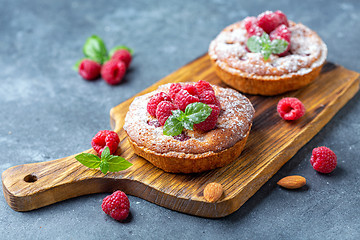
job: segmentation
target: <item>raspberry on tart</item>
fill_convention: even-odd
[[[304,87],[314,80],[318,76],[327,56],[327,48],[325,44],[316,33],[302,24],[287,20],[287,17],[280,11],[272,12],[268,11],[261,14],[257,17],[248,17],[225,28],[210,44],[208,53],[217,74],[223,82],[244,93],[264,95],[268,96],[275,95],[294,90]],[[265,61],[261,52],[250,52],[247,45],[248,39],[254,35],[261,36],[257,33],[254,33],[256,27],[260,27],[264,33],[268,33],[271,41],[278,39],[284,40],[288,42],[288,49],[279,54],[273,54]]]
[[[135,98],[131,104],[125,119],[124,129],[127,133],[129,142],[136,154],[143,157],[154,165],[162,169],[167,172],[180,173],[192,173],[205,171],[228,165],[238,157],[244,147],[251,128],[254,115],[254,109],[249,100],[238,92],[232,89],[219,87],[204,81],[200,81],[196,83],[186,83],[166,84],[161,86],[155,91]],[[194,124],[193,130],[189,130],[184,128],[180,134],[176,136],[168,136],[163,133],[163,126],[159,126],[153,121],[161,121],[151,116],[147,111],[147,104],[154,95],[158,93],[163,92],[171,96],[176,96],[180,95],[183,100],[182,94],[186,94],[187,97],[196,97],[183,89],[192,89],[189,84],[195,87],[200,96],[203,94],[211,96],[214,94],[217,104],[207,104],[212,109],[210,114],[204,121],[199,124]],[[163,107],[167,117],[170,102],[163,101],[158,106],[157,113]],[[173,98],[173,105],[177,103]],[[193,104],[189,101],[188,105]]]

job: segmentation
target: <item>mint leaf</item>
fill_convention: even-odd
[[[126,47],[128,46],[120,45],[122,46],[117,46],[111,49],[109,53],[110,57],[112,57],[117,50],[121,50],[124,49],[128,51],[130,51],[128,52],[132,55],[134,55],[134,53],[133,49]]]
[[[101,160],[99,157],[93,154],[87,153],[82,153],[76,156],[75,155],[75,159],[85,166],[91,168],[98,168],[100,166]]]
[[[78,72],[79,70],[79,66],[84,59],[85,59],[87,58],[83,58],[79,60],[73,65],[72,70],[73,68],[73,70]]]
[[[287,48],[288,46],[288,42],[284,40],[280,39],[275,39],[271,42],[270,46],[271,44],[271,49],[272,53],[277,54],[283,53]]]
[[[186,118],[185,120],[184,118],[183,124],[184,128],[188,129],[189,130],[193,130],[194,121],[193,123],[190,119]]]
[[[184,120],[186,116],[185,113],[180,110],[172,110],[172,113],[175,118],[177,118],[177,120],[182,121]]]
[[[110,155],[110,157],[107,162],[109,166],[109,167],[108,171],[112,172],[116,172],[127,169],[128,168],[133,165],[122,157],[118,156]]]
[[[106,160],[102,160],[100,164],[100,168],[101,172],[105,174],[107,173],[109,169],[109,165]]]
[[[107,160],[107,159],[110,155],[110,150],[108,146],[106,146],[103,150],[101,155],[101,159],[103,160]]]
[[[261,46],[262,46],[261,42],[260,37],[256,36],[254,36],[250,37],[247,41],[247,45],[248,49],[252,52],[257,53],[261,51]]]
[[[99,63],[102,64],[107,60],[109,59],[106,47],[102,39],[99,37],[95,35],[93,35],[87,39],[83,47],[83,52],[86,57]]]
[[[208,105],[200,102],[190,103],[186,108],[185,111],[186,118],[190,120],[192,123],[197,124],[206,120],[207,117],[211,115],[212,110]]]
[[[183,129],[183,123],[177,119],[174,115],[171,115],[166,121],[164,126],[163,129],[163,134],[169,136],[175,136],[181,134],[181,133]]]

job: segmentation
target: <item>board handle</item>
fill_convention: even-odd
[[[50,161],[20,165],[9,168],[2,173],[2,178],[3,190],[5,198],[10,207],[17,211],[28,211],[52,204],[60,201],[79,196],[88,194],[104,192],[110,192],[116,189],[121,189],[121,174],[114,179],[112,172],[105,175],[101,173],[98,169],[90,169],[80,164],[75,158],[76,154],[71,156]],[[90,153],[94,150],[90,149],[84,152]]]

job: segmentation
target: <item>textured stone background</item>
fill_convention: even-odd
[[[0,159],[0,171],[19,164],[47,161],[75,154],[90,147],[90,140],[99,129],[109,129],[109,110],[113,107],[199,56],[206,52],[210,41],[226,26],[249,15],[256,15],[265,10],[283,10],[290,19],[303,23],[318,32],[328,46],[329,51],[328,60],[359,72],[360,1],[286,1],[234,1],[207,0],[197,1],[49,1],[12,1],[0,0]],[[112,220],[103,213],[100,206],[102,199],[108,194],[97,194],[75,198],[34,211],[21,213],[11,210],[4,198],[0,196],[0,239],[155,239],[192,239],[197,238],[240,239],[355,239],[360,237],[359,148],[360,123],[358,118],[360,111],[358,93],[337,115],[246,203],[238,211],[222,219],[206,219],[187,215],[169,210],[135,197],[131,197],[131,218],[129,222],[122,224]],[[125,44],[133,48],[137,54],[123,84],[113,87],[101,80],[90,82],[84,81],[70,68],[82,55],[81,48],[86,38],[93,34],[101,36],[109,47],[120,44]],[[332,174],[326,175],[317,174],[309,164],[312,148],[325,145],[334,150],[339,160],[338,168]],[[308,187],[299,191],[286,191],[275,184],[282,176],[297,174],[307,177]]]

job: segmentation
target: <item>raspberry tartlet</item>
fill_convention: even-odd
[[[227,84],[244,93],[264,95],[270,96],[301,88],[307,85],[315,79],[319,74],[327,56],[327,46],[316,33],[302,24],[287,20],[287,17],[280,11],[273,12],[267,11],[256,17],[248,17],[241,21],[233,24],[225,28],[210,44],[208,53],[218,76]],[[280,39],[287,42],[287,48],[282,52],[277,52],[270,54],[268,59],[264,57],[261,51],[257,52],[250,51],[248,47],[248,40],[253,36],[262,37],[262,34],[267,35],[270,43],[276,39]]]
[[[192,173],[201,172],[225,166],[235,160],[241,153],[244,147],[250,131],[255,110],[249,100],[244,96],[232,89],[219,87],[200,80],[196,83],[177,83],[161,85],[157,90],[135,98],[130,107],[125,119],[124,129],[127,133],[129,142],[136,154],[146,159],[154,165],[167,172],[180,173]],[[193,124],[193,131],[185,127],[173,136],[164,134],[167,127],[177,113],[181,113],[178,118],[186,118],[181,116],[190,112],[190,107],[199,105],[204,106],[211,111],[205,120],[199,123]],[[183,112],[184,105],[188,105]]]

